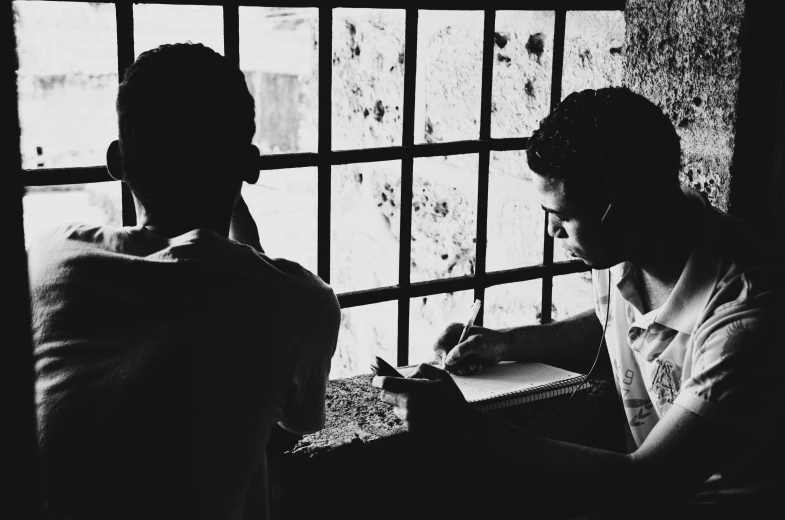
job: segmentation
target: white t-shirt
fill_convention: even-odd
[[[295,262],[269,257],[203,228],[168,240],[141,227],[111,228],[69,224],[43,233],[28,248],[34,344],[39,443],[48,490],[45,495],[52,512],[76,512],[76,508],[91,507],[89,513],[113,519],[130,513],[140,517],[241,519],[245,493],[254,472],[266,468],[265,446],[275,423],[297,433],[310,433],[324,426],[326,386],[340,322],[339,304],[331,288]]]
[[[607,270],[592,271],[596,313],[602,324],[609,317],[605,337],[632,436],[636,445],[640,446],[657,423],[673,406],[679,406],[713,421],[721,428],[731,428],[740,433],[744,444],[737,456],[731,459],[705,483],[693,502],[710,504],[738,504],[740,500],[755,499],[763,494],[775,492],[776,477],[781,470],[782,452],[779,426],[783,417],[783,408],[779,400],[779,377],[773,373],[782,366],[784,342],[775,325],[783,316],[783,300],[777,272],[781,267],[765,254],[766,243],[754,235],[740,221],[714,209],[695,190],[684,188],[692,204],[701,207],[693,249],[674,289],[660,308],[645,313],[638,287],[636,267],[626,263]],[[668,497],[666,481],[662,490]]]

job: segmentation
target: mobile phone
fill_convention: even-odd
[[[378,356],[374,356],[375,360],[371,362],[371,369],[376,376],[380,376],[399,377],[403,378],[405,377],[394,368],[381,358]]]

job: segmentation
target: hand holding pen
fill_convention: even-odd
[[[480,302],[476,300],[465,324],[453,323],[449,325],[436,341],[434,348],[436,362],[446,370],[457,375],[465,375],[474,373],[484,368],[495,364],[504,359],[510,359],[509,348],[509,333],[474,325],[480,306]]]
[[[471,308],[467,319],[462,325],[458,323],[454,323],[447,327],[447,328],[438,339],[434,348],[436,352],[436,360],[443,369],[460,374],[470,370],[465,370],[470,368],[467,363],[462,363],[456,366],[454,362],[449,362],[455,357],[452,353],[458,345],[462,344],[469,336],[480,309],[481,305],[481,300],[475,300]]]

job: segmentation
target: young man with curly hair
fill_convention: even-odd
[[[106,156],[110,175],[131,187],[137,214],[137,226],[117,228],[69,224],[44,232],[28,249],[32,302],[39,443],[45,486],[43,497],[46,518],[168,518],[241,519],[249,502],[256,505],[257,519],[268,515],[266,446],[280,427],[299,434],[320,430],[325,421],[325,390],[341,317],[335,293],[318,278],[294,262],[264,255],[256,227],[241,196],[242,182],[255,183],[260,174],[259,151],[251,142],[255,131],[254,104],[241,71],[221,55],[199,44],[174,44],[142,53],[126,72],[118,94],[119,140],[111,143]]]
[[[503,360],[539,361],[585,372],[592,364],[603,331],[620,398],[625,406],[630,444],[625,454],[548,439],[468,407],[447,371],[425,364],[409,379],[378,377],[373,381],[412,433],[444,444],[456,458],[477,459],[507,470],[507,494],[489,491],[488,503],[504,503],[504,497],[514,496],[521,516],[594,514],[628,518],[712,518],[764,511],[781,487],[782,442],[776,426],[783,416],[775,373],[783,364],[783,342],[774,321],[783,316],[781,269],[767,239],[734,218],[713,208],[698,191],[679,185],[680,141],[668,117],[654,104],[624,87],[573,92],[548,115],[529,139],[526,150],[533,183],[548,214],[548,231],[574,257],[592,268],[594,307],[578,316],[552,324],[496,330],[475,326],[460,345],[461,324],[450,325],[435,344],[436,357],[451,373],[471,373]],[[455,484],[455,496],[462,496],[457,484],[470,489],[484,479],[466,476]]]

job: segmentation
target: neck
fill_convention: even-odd
[[[696,228],[700,223],[686,196],[680,190],[678,195],[663,205],[668,210],[659,218],[648,219],[648,224],[636,234],[638,241],[636,252],[631,262],[639,268],[646,284],[656,290],[670,292],[676,284],[686,264],[693,246]]]
[[[178,208],[171,212],[151,212],[136,199],[135,201],[137,224],[144,227],[154,234],[167,238],[172,238],[196,229],[209,229],[224,237],[229,237],[231,211],[208,211],[204,209],[194,209]]]

